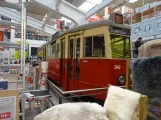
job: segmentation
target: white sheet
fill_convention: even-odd
[[[128,90],[113,86],[111,86],[108,91],[108,95],[105,102],[104,107],[107,111],[107,113],[109,117],[110,120],[137,120],[139,119],[137,115],[138,111],[137,112],[140,98],[140,94],[138,93],[133,92]]]
[[[95,103],[64,103],[66,104],[61,104],[53,107],[45,111],[34,118],[34,120],[110,120],[107,117],[107,113],[105,109],[101,106]]]

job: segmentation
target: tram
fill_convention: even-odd
[[[131,49],[130,30],[130,26],[123,24],[123,16],[117,13],[113,13],[108,20],[104,20],[96,22],[90,23],[66,30],[66,31],[61,33],[57,33],[52,36],[52,40],[48,42],[39,49],[39,56],[48,61],[49,66],[48,67],[48,78],[56,84],[61,90],[66,91],[81,90],[86,89],[106,87],[109,84],[117,86],[124,86],[126,81],[126,66],[127,58],[131,58]],[[104,100],[107,95],[96,95],[95,98],[97,99]]]

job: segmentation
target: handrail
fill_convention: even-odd
[[[48,80],[49,83],[55,88],[56,88],[56,90],[60,92],[60,93],[64,95],[78,93],[87,92],[92,91],[105,90],[107,90],[107,87],[100,88],[88,89],[81,90],[67,91],[63,91],[55,85],[50,81]]]
[[[95,91],[103,90],[107,90],[108,87],[97,88],[89,89],[80,90],[68,91],[63,91],[49,80],[47,81],[55,88],[56,88],[57,91],[63,95],[71,94],[78,93],[86,92]],[[120,86],[119,87],[123,88],[126,86]]]

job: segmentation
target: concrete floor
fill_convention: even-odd
[[[33,110],[26,110],[25,117],[26,115],[25,120],[34,120],[34,117],[39,114],[40,114],[40,110],[36,110],[32,109]]]

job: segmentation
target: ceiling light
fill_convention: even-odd
[[[120,10],[120,8],[118,8],[113,11],[116,12]]]
[[[46,13],[45,18],[48,16]]]
[[[133,3],[139,0],[130,0],[127,2]]]
[[[104,0],[87,0],[87,2],[90,2],[95,4],[99,4]]]

